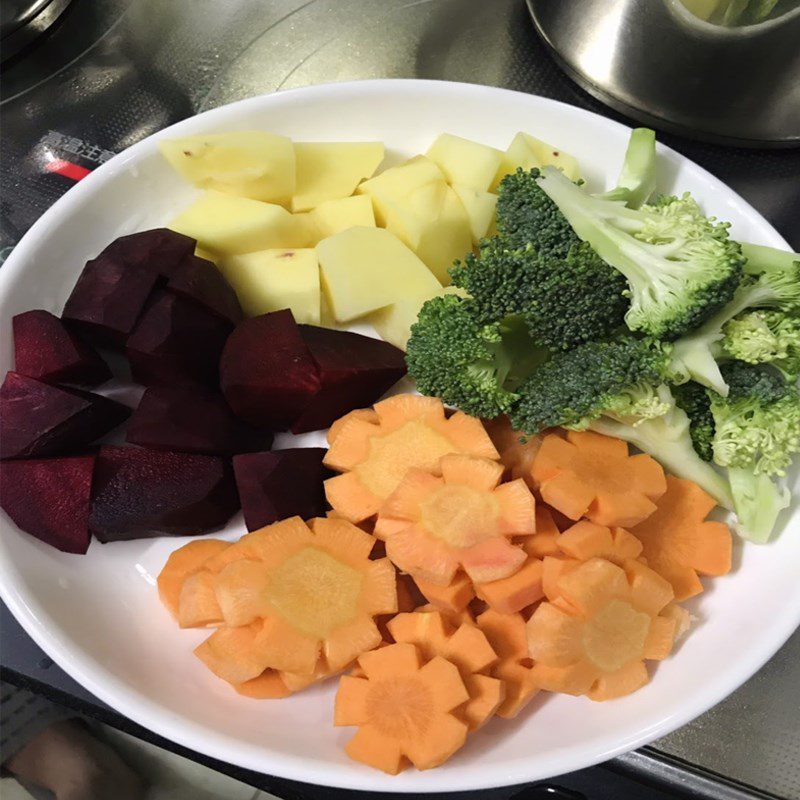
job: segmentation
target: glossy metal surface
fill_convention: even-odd
[[[565,71],[586,90],[618,110],[655,127],[698,138],[746,146],[800,146],[800,7],[768,22],[733,29],[707,23],[692,15],[679,0],[527,0],[535,25]]]
[[[4,61],[16,55],[38,37],[47,31],[60,17],[66,10],[72,0],[4,0],[0,6],[0,35],[2,42],[0,49],[0,58]]]

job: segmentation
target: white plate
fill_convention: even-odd
[[[179,630],[158,601],[154,580],[169,553],[185,540],[167,538],[103,545],[94,541],[86,557],[65,555],[19,532],[4,515],[0,523],[0,586],[4,600],[31,636],[59,665],[101,699],[152,731],[223,761],[286,778],[353,789],[412,791],[467,790],[542,779],[591,765],[652,741],[700,714],[747,680],[780,646],[800,622],[800,523],[796,509],[788,530],[772,545],[737,547],[734,574],[707,583],[708,589],[691,608],[700,618],[676,654],[658,667],[651,683],[630,697],[599,705],[583,698],[543,696],[516,721],[493,720],[443,767],[423,773],[410,770],[394,778],[350,762],[341,749],[354,730],[331,727],[335,681],[282,701],[256,701],[239,697],[191,655],[205,632]],[[447,130],[503,149],[517,130],[525,130],[577,156],[591,185],[614,180],[626,146],[628,128],[601,117],[543,98],[486,87],[439,82],[382,80],[337,84],[294,90],[234,103],[177,124],[123,152],[72,189],[35,224],[0,271],[0,375],[12,366],[11,315],[33,308],[46,308],[58,314],[84,262],[118,235],[163,224],[193,193],[166,166],[157,153],[156,138],[259,127],[303,140],[385,140],[394,160],[424,151],[436,134]],[[787,244],[754,209],[707,172],[664,146],[659,149],[660,190],[691,191],[709,212],[732,222],[735,237],[781,247]],[[239,519],[224,534],[235,538],[245,531]]]

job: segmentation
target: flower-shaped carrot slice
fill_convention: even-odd
[[[596,523],[608,526],[630,527],[642,521],[655,511],[655,502],[667,491],[663,468],[648,455],[629,455],[627,443],[588,431],[568,431],[566,441],[553,433],[545,437],[534,462],[532,476],[543,500],[570,519],[577,520],[584,516]]]
[[[644,556],[649,566],[670,582],[678,602],[704,591],[698,575],[722,576],[731,570],[732,538],[728,526],[721,522],[704,520],[717,503],[695,483],[668,475],[666,493],[660,498],[655,512],[632,530],[632,534],[642,543]]]
[[[468,726],[451,712],[469,700],[469,695],[456,666],[443,658],[437,656],[423,665],[422,653],[411,643],[399,643],[363,654],[357,662],[366,677],[345,676],[341,678],[335,702],[334,721],[335,726],[358,726],[358,731],[345,747],[347,754],[355,760],[394,775],[404,768],[407,759],[418,769],[428,769],[442,764],[465,743]]]
[[[560,532],[555,522],[551,511],[541,504],[536,505],[536,519],[535,534],[524,537],[518,540],[524,550],[530,557],[542,558],[546,556],[557,555],[561,553],[557,543]]]
[[[179,600],[183,584],[187,577],[205,568],[206,562],[212,557],[227,549],[231,545],[227,542],[214,539],[196,539],[172,552],[157,578],[157,584],[160,598],[162,602],[177,619],[178,615]]]
[[[479,420],[458,412],[447,418],[441,400],[409,394],[400,394],[377,403],[373,409],[378,421],[373,421],[361,411],[356,415],[351,414],[337,427],[325,460],[327,466],[342,474],[325,481],[326,496],[333,509],[352,522],[360,522],[374,515],[412,467],[437,474],[440,457],[450,453],[464,453],[496,460],[499,455]]]
[[[370,560],[374,539],[345,520],[317,519],[312,522],[313,532],[300,518],[290,518],[247,535],[246,558],[228,563],[215,576],[215,592],[226,624],[231,627],[214,635],[195,652],[218,674],[233,683],[241,683],[257,676],[268,668],[283,672],[313,675],[322,654],[327,670],[334,672],[343,668],[362,653],[377,646],[382,638],[372,617],[397,611],[395,570],[388,559]],[[235,671],[233,678],[219,665],[225,659],[204,657],[225,636],[249,626],[254,636],[239,643],[246,652],[248,669]]]
[[[489,608],[477,617],[476,623],[497,654],[498,659],[491,669],[491,675],[503,681],[506,687],[505,698],[497,711],[498,716],[509,719],[516,717],[538,692],[539,687],[534,675],[528,645],[525,619],[519,614],[503,614]]]
[[[416,645],[425,660],[441,656],[456,665],[469,695],[469,699],[459,714],[467,723],[471,731],[477,730],[495,713],[506,695],[503,681],[485,674],[498,657],[483,633],[474,624],[466,622],[454,627],[444,615],[437,611],[427,612],[416,612],[399,614],[387,625],[395,642],[406,642]]]
[[[606,560],[595,558],[581,564],[561,577],[558,583],[560,597],[556,601],[541,603],[527,623],[529,651],[535,662],[533,671],[542,688],[572,694],[585,694],[594,700],[605,700],[629,694],[647,683],[649,678],[644,661],[648,659],[663,659],[669,654],[677,631],[675,616],[660,616],[674,595],[668,582],[640,562],[629,561],[624,569]]]
[[[584,561],[594,558],[602,558],[622,566],[626,561],[638,558],[642,553],[642,545],[637,537],[620,527],[610,528],[585,520],[581,520],[561,533],[556,541],[559,549],[568,557]]]
[[[473,581],[484,582],[506,577],[516,571],[526,559],[525,553],[509,541],[511,536],[532,534],[535,528],[535,500],[522,480],[499,485],[503,469],[497,462],[463,455],[446,455],[439,461],[441,477],[415,469],[410,471],[383,506],[379,517],[406,522],[406,527],[394,529],[385,542],[387,555],[397,567],[415,577],[444,587],[450,585],[458,569],[462,568]]]
[[[444,587],[418,577],[413,580],[420,591],[429,603],[442,610],[453,612],[463,612],[475,596],[473,583],[465,573],[457,572],[450,584]],[[407,521],[397,521],[402,523],[403,529],[408,526]]]

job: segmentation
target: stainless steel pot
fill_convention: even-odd
[[[756,24],[733,28],[709,23],[693,15],[679,0],[527,0],[535,25],[565,71],[586,90],[619,111],[652,126],[698,138],[744,146],[800,146],[800,6],[778,17]]]

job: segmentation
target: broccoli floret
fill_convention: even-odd
[[[800,254],[767,246],[748,243],[741,243],[742,252],[745,258],[744,271],[749,274],[758,275],[763,273],[782,272],[790,271],[797,268],[800,263]]]
[[[713,449],[715,462],[726,467],[752,468],[755,475],[784,476],[794,454],[800,451],[800,395],[796,386],[786,380],[780,372],[768,365],[750,365],[736,360],[722,365],[723,374],[731,390],[727,398],[709,392],[710,408],[714,420],[715,430]]]
[[[411,332],[406,355],[409,374],[414,378],[421,393],[441,398],[445,402],[475,416],[493,418],[507,411],[516,398],[512,388],[520,383],[536,365],[542,356],[528,336],[523,325],[512,319],[486,324],[479,322],[472,301],[455,295],[446,295],[426,301]]]
[[[791,494],[787,487],[780,485],[766,474],[755,474],[752,469],[731,467],[728,473],[741,535],[756,543],[764,543],[769,540],[781,511],[790,505]]]
[[[655,190],[656,180],[656,163],[655,132],[647,128],[637,128],[632,131],[627,148],[623,166],[615,188],[598,196],[610,200],[622,200],[629,208],[638,208],[649,199]]]
[[[565,353],[556,354],[531,374],[518,390],[519,398],[510,413],[513,428],[532,435],[545,428],[561,425],[583,427],[602,413],[642,417],[658,415],[664,410],[652,387],[660,383],[669,360],[669,348],[657,342],[628,338],[606,342],[590,342]]]
[[[590,429],[602,434],[622,439],[634,445],[660,462],[668,472],[696,483],[725,508],[733,509],[734,505],[729,484],[725,477],[697,454],[692,442],[690,421],[685,411],[677,406],[667,386],[662,385],[656,390],[667,411],[653,418],[639,420],[621,419],[605,415],[591,422]]]
[[[779,369],[789,379],[796,379],[800,373],[800,312],[792,314],[773,310],[759,310],[740,315],[726,323],[723,329],[724,338],[721,343],[724,353],[731,357],[751,364],[768,363]]]
[[[580,238],[588,242],[603,259],[622,273],[628,281],[631,304],[625,318],[629,328],[662,339],[675,339],[698,326],[730,301],[741,279],[744,260],[739,244],[728,238],[728,225],[704,216],[696,202],[690,196],[661,198],[653,204],[632,210],[618,202],[592,197],[554,168],[545,167],[537,182],[559,208]]]
[[[695,450],[704,461],[712,461],[713,457],[714,421],[710,406],[710,401],[706,388],[695,382],[691,381],[682,385],[672,388],[677,406],[687,414],[690,424],[690,435]]]
[[[478,255],[471,254],[450,270],[454,285],[464,289],[472,297],[480,320],[488,324],[511,314],[523,317],[534,339],[542,345],[552,350],[566,349],[585,342],[607,337],[614,329],[622,327],[627,301],[623,295],[624,279],[600,260],[588,244],[577,242],[562,256],[544,257],[531,246],[516,250],[508,247],[504,236],[485,241]]]
[[[671,371],[673,382],[680,383],[692,379],[725,396],[728,390],[716,359],[725,353],[720,343],[724,336],[724,330],[729,321],[749,308],[777,308],[793,313],[800,308],[800,261],[788,270],[762,274],[758,279],[747,277],[735,292],[731,302],[718,311],[699,328],[675,343]]]

